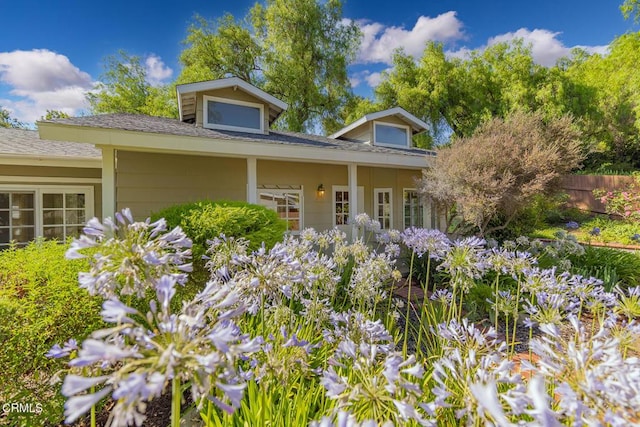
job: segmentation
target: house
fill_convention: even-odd
[[[304,228],[329,229],[335,227],[350,232],[350,220],[356,213],[365,212],[381,222],[383,228],[402,229],[409,226],[436,226],[435,213],[422,204],[415,187],[415,181],[433,158],[434,153],[412,147],[410,137],[428,128],[424,122],[399,107],[370,114],[328,137],[274,130],[270,127],[288,105],[238,77],[177,86],[180,119],[173,119],[131,114],[109,114],[42,121],[38,123],[40,138],[65,144],[77,144],[78,149],[89,150],[94,146],[101,151],[101,188],[94,188],[94,197],[101,197],[101,203],[95,205],[96,213],[106,217],[125,207],[129,207],[137,219],[144,219],[153,212],[174,204],[203,199],[243,200],[272,207],[287,223],[289,233],[296,233]],[[45,220],[38,211],[34,228],[45,230]],[[39,208],[45,212],[44,200]]]
[[[9,245],[10,241],[15,241],[19,244],[23,244],[38,236],[61,239],[69,235],[77,235],[86,221],[102,209],[101,178],[101,151],[92,145],[40,139],[37,131],[29,130],[0,128],[0,249]]]

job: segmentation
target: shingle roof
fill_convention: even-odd
[[[384,154],[402,154],[412,156],[436,155],[431,151],[415,148],[397,148],[374,146],[362,143],[332,139],[321,136],[291,132],[271,130],[268,135],[208,129],[200,127],[174,119],[132,114],[119,113],[80,117],[57,119],[47,121],[52,123],[76,126],[122,130],[140,132],[199,137],[217,139],[295,145],[299,146],[340,150],[370,152],[376,152]]]
[[[101,159],[101,151],[90,144],[81,144],[70,142],[46,140],[40,139],[37,131],[33,130],[15,129],[0,128],[0,155],[25,156],[38,156],[63,158],[67,157],[78,158],[90,158]]]

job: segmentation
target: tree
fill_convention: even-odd
[[[17,120],[16,118],[12,117],[10,112],[0,106],[0,128],[15,128],[22,129],[27,128],[25,124]]]
[[[459,138],[471,136],[480,125],[493,118],[505,118],[517,111],[533,112],[539,111],[548,119],[570,114],[576,117],[589,117],[593,114],[594,94],[590,88],[569,79],[563,69],[558,66],[547,68],[535,63],[530,48],[521,40],[515,40],[509,43],[499,43],[484,50],[471,52],[467,58],[448,58],[441,43],[428,43],[418,63],[412,57],[399,50],[394,56],[392,71],[384,74],[382,83],[375,90],[376,104],[387,108],[399,105],[429,124],[430,128],[428,135],[431,141],[437,143],[447,139],[450,133]]]
[[[238,20],[227,14],[215,22],[208,22],[200,17],[189,29],[186,41],[187,47],[180,55],[184,68],[178,80],[184,82],[219,78],[230,75],[240,77],[286,102],[290,107],[280,118],[278,126],[294,131],[317,129],[319,125],[330,128],[339,117],[340,107],[345,104],[351,95],[347,72],[347,66],[355,54],[359,42],[360,32],[355,24],[343,21],[341,0],[267,0],[265,4],[256,3],[244,19]]]
[[[623,4],[620,7],[621,10],[625,19],[629,19],[629,18],[633,17],[634,23],[640,22],[640,0],[625,0]]]
[[[131,55],[124,51],[120,51],[117,55],[108,56],[105,60],[105,71],[95,89],[87,94],[87,98],[90,104],[93,113],[127,113],[146,114],[154,116],[178,117],[174,86],[170,85],[155,87],[148,82],[146,69],[139,56]]]
[[[610,45],[609,54],[605,56],[597,55],[586,56],[568,66],[566,72],[568,78],[576,84],[589,88],[593,92],[592,104],[598,113],[591,116],[591,138],[596,146],[596,150],[588,161],[588,167],[595,168],[599,165],[605,165],[610,169],[635,169],[640,167],[640,75],[637,70],[637,65],[640,61],[640,33],[626,33],[615,39]]]
[[[580,146],[580,135],[570,118],[566,117],[545,121],[541,113],[530,113],[516,112],[506,119],[494,118],[482,125],[471,137],[461,138],[448,147],[439,149],[432,168],[425,171],[419,187],[422,195],[447,216],[447,229],[453,225],[473,227],[481,236],[508,226],[512,219],[538,195],[552,191],[560,176],[578,167],[582,157]],[[493,227],[488,226],[499,214],[504,220],[500,225]]]
[[[40,120],[46,120],[61,119],[68,118],[71,116],[70,115],[60,110],[51,110],[47,109],[45,115],[41,116]]]

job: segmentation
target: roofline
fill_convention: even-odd
[[[26,155],[0,153],[0,164],[7,165],[32,166],[57,167],[86,168],[101,168],[102,164],[101,157],[64,156],[59,156],[37,155],[32,154]]]
[[[283,143],[265,143],[239,139],[235,140],[220,139],[195,136],[169,134],[106,128],[94,128],[75,125],[51,123],[41,127],[39,131],[47,133],[47,139],[55,140],[58,136],[68,141],[68,135],[64,136],[64,128],[74,128],[77,143],[91,142],[98,147],[108,147],[138,151],[155,151],[170,152],[188,155],[204,155],[228,157],[254,157],[268,159],[307,162],[315,163],[320,162],[338,164],[354,163],[365,166],[394,167],[408,169],[422,169],[428,167],[432,157],[426,151],[424,155],[413,155],[340,150],[312,147],[294,146]],[[188,144],[176,144],[176,139],[189,140]],[[118,138],[112,138],[112,133],[118,133]]]
[[[331,135],[327,138],[335,139],[367,122],[379,119],[380,118],[398,114],[402,115],[407,121],[422,129],[418,133],[428,129],[428,124],[418,118],[400,107],[395,107],[393,108],[368,114],[355,121]]]
[[[226,88],[228,87],[237,86],[241,88],[245,91],[262,100],[277,107],[283,111],[287,109],[288,105],[284,102],[251,84],[237,77],[230,77],[221,79],[176,85],[176,89],[179,105],[179,111],[181,111],[181,102],[180,95],[189,93]]]

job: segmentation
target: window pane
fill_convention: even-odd
[[[56,226],[58,227],[44,227],[43,230],[43,234],[45,238],[50,239],[54,239],[63,240],[64,238],[64,227],[60,226]]]
[[[0,227],[4,226],[8,226],[10,225],[10,221],[9,216],[10,218],[9,211],[0,211]]]
[[[405,128],[401,128],[393,126],[389,126],[380,124],[375,124],[376,138],[376,143],[388,144],[407,147],[408,145],[407,136],[407,132]]]
[[[8,244],[10,240],[10,230],[7,228],[0,228],[0,244]]]
[[[66,233],[67,237],[71,236],[73,237],[77,237],[81,234],[84,227],[85,226],[70,226],[66,227]]]
[[[63,195],[61,194],[44,194],[43,197],[43,208],[63,208]]]
[[[9,207],[9,200],[10,196],[9,193],[0,193],[0,209],[8,209]]]
[[[81,193],[66,193],[65,196],[66,205],[64,206],[68,209],[69,208],[84,208],[85,206],[85,195]]]
[[[34,205],[34,193],[12,193],[12,200],[11,204],[13,209],[33,209]]]
[[[34,239],[34,227],[19,227],[17,228],[12,228],[12,239],[20,243],[27,242]]]
[[[208,101],[208,123],[215,124],[238,127],[244,127],[254,129],[260,129],[261,125],[260,121],[261,117],[259,108],[255,107],[225,103],[217,101]]]
[[[26,226],[24,225],[32,226],[35,224],[34,219],[34,211],[12,211],[12,226]]]
[[[289,220],[288,223],[288,230],[291,231],[300,231],[300,225],[299,220],[295,219],[296,220]]]
[[[66,218],[65,224],[83,224],[86,222],[85,219],[85,213],[84,209],[74,209],[72,210],[66,210],[65,215],[65,220]]]
[[[43,221],[44,225],[56,225],[63,224],[64,222],[63,210],[43,210]]]

